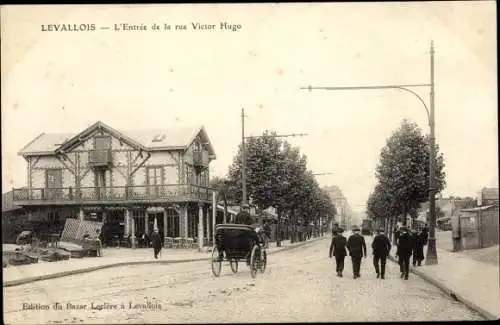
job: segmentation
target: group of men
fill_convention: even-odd
[[[333,237],[331,242],[329,254],[330,258],[335,257],[336,265],[336,275],[341,278],[344,268],[344,261],[347,254],[351,257],[354,279],[359,278],[362,258],[367,258],[366,245],[365,239],[360,233],[359,227],[355,227],[351,236],[347,239],[343,235],[344,229],[335,227],[333,231]],[[400,268],[400,277],[408,281],[410,259],[413,254],[413,266],[420,265],[424,258],[423,248],[427,243],[427,233],[425,228],[417,231],[411,231],[406,227],[400,227],[394,231],[398,231],[395,234],[397,249],[396,254]],[[392,247],[390,239],[384,234],[384,229],[380,228],[372,241],[373,263],[377,279],[385,279],[386,262]]]
[[[405,226],[403,226],[395,229],[395,238],[398,249],[396,254],[399,258],[398,261],[400,268],[401,278],[408,279],[410,260],[413,254],[413,266],[421,266],[421,264],[424,259],[424,248],[427,244],[428,238],[428,234],[427,227],[424,227],[417,230],[411,230]]]
[[[360,277],[360,270],[362,257],[367,257],[366,244],[364,237],[360,233],[360,228],[353,228],[353,234],[347,239],[342,235],[344,231],[342,228],[334,230],[332,241],[330,247],[330,258],[334,255],[336,263],[336,271],[338,277],[342,277],[342,273],[344,268],[344,261],[348,251],[351,258],[354,278],[355,279]]]

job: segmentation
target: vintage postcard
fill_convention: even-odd
[[[437,321],[498,319],[500,315],[499,272],[499,224],[496,7],[493,1],[439,2],[68,5],[7,5],[1,7],[1,90],[3,314],[6,324],[99,324]]]

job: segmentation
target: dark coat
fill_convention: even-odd
[[[347,239],[342,235],[340,234],[335,235],[337,236],[333,236],[330,247],[329,255],[331,259],[332,256],[338,257],[345,256],[347,255],[347,251],[346,247],[347,243]]]
[[[397,255],[401,257],[407,256],[411,256],[413,251],[414,245],[414,241],[412,237],[409,233],[402,233],[399,237],[397,251]]]
[[[425,227],[422,231],[423,240],[424,242],[424,246],[427,245],[428,241],[428,229],[426,228]]]
[[[398,243],[398,241],[401,233],[400,232],[396,227],[394,230],[394,239],[396,246]]]
[[[420,233],[415,236],[414,249],[413,253],[414,257],[418,260],[423,260],[424,258],[424,247],[426,243],[426,234],[424,233]]]
[[[357,257],[365,256],[366,258],[366,244],[363,236],[359,234],[354,234],[349,237],[349,238],[347,242],[347,246],[349,253],[350,256]]]
[[[235,220],[235,224],[239,224],[252,225],[253,221],[253,219],[249,213],[245,211],[241,211],[236,215]]]
[[[151,239],[152,245],[154,248],[161,248],[162,246],[162,241],[161,237],[159,233],[154,233],[151,235]]]
[[[374,237],[372,244],[373,255],[382,257],[386,257],[388,256],[391,249],[391,244],[389,238],[384,234],[379,234]]]

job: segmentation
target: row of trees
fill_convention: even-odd
[[[262,136],[248,139],[245,146],[247,195],[260,211],[272,206],[276,209],[279,219],[285,215],[291,218],[292,224],[296,224],[300,217],[306,224],[313,222],[317,225],[320,217],[336,215],[336,209],[327,192],[321,189],[314,176],[307,168],[307,157],[300,153],[299,148],[293,147],[285,140],[278,138],[274,132],[266,131]],[[233,204],[240,204],[242,199],[242,182],[241,178],[242,162],[242,149],[241,144],[231,166],[227,178],[213,178],[211,185],[219,191],[220,200],[224,201],[224,205]],[[296,241],[296,233],[291,239]]]
[[[367,202],[367,215],[376,221],[375,223],[386,228],[386,230],[393,229],[398,217],[402,217],[402,222],[406,225],[406,215],[416,218],[420,204],[428,200],[429,186],[429,152],[430,140],[428,136],[423,135],[421,129],[414,123],[404,120],[401,125],[391,136],[387,141],[385,147],[381,150],[379,162],[376,168],[377,183]],[[439,152],[439,148],[436,144],[435,149],[436,164],[435,193],[441,192],[446,186],[443,155]]]

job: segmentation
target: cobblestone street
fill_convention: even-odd
[[[223,265],[220,278],[213,277],[208,261],[168,265],[150,265],[112,268],[80,275],[38,282],[4,289],[4,313],[6,323],[124,323],[145,323],[262,322],[285,322],[398,321],[479,320],[480,316],[463,305],[446,296],[438,289],[412,274],[407,282],[399,279],[398,266],[388,261],[387,280],[376,279],[371,262],[371,249],[367,259],[363,260],[360,279],[353,280],[350,260],[346,258],[346,267],[343,278],[336,278],[334,270],[334,261],[327,258],[330,238],[326,238],[296,249],[269,255],[267,268],[264,274],[258,274],[255,280],[251,279],[248,267],[242,264],[237,274],[232,274],[229,265]],[[23,310],[23,304],[49,304],[49,310]],[[67,310],[67,302],[76,305],[86,305],[86,309]],[[54,310],[52,305],[57,302],[61,304],[62,310]],[[100,304],[103,309],[90,309]],[[117,309],[108,309],[117,304]]]

